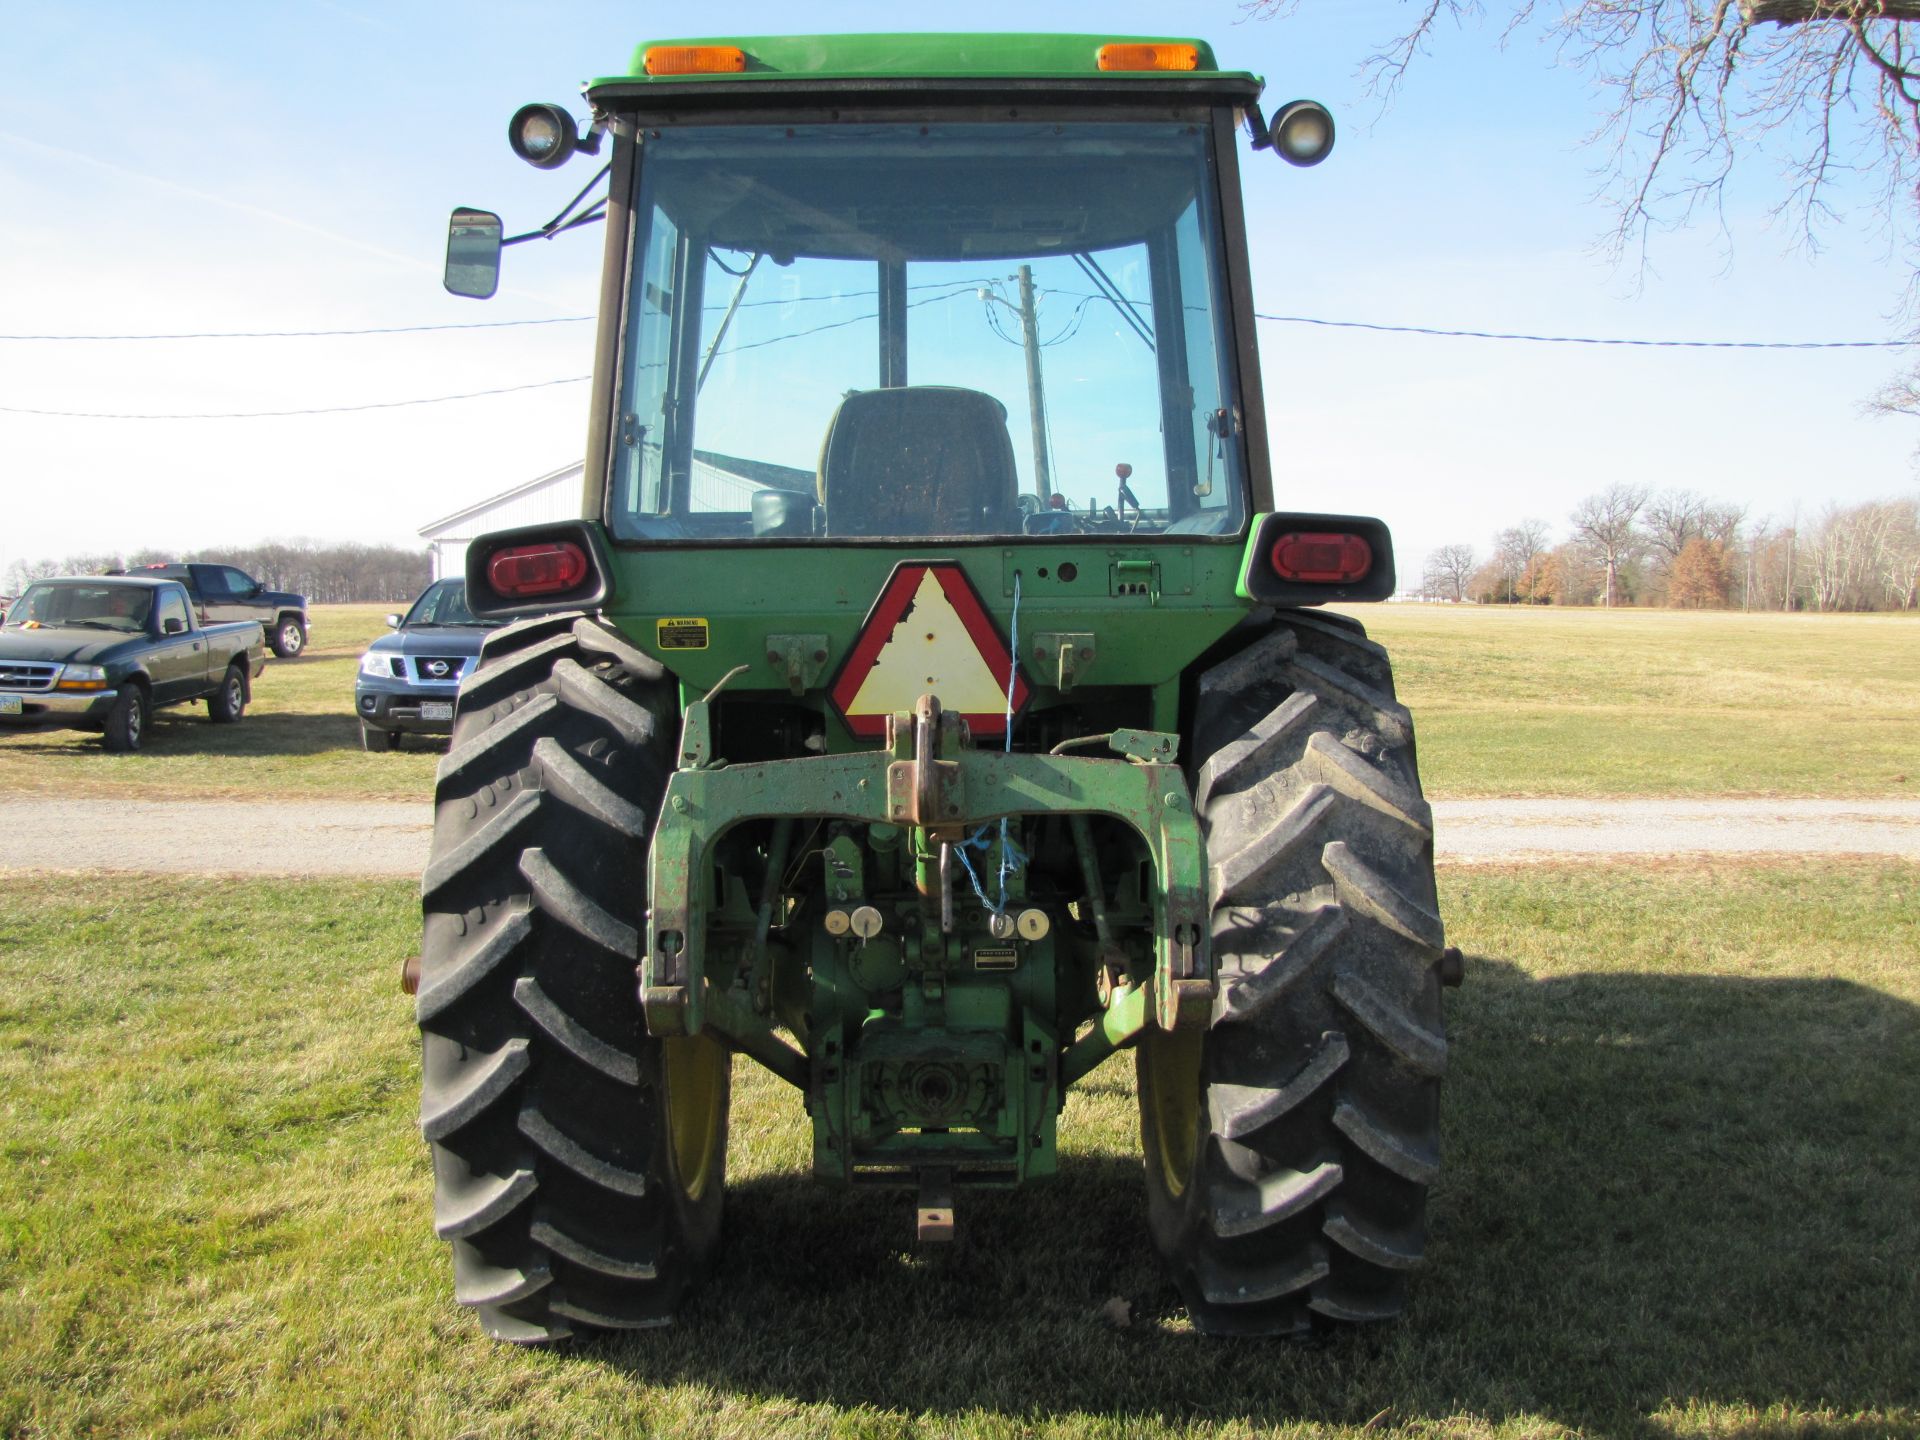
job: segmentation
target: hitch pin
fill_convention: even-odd
[[[953,929],[953,890],[951,873],[952,851],[952,842],[942,841],[940,847],[939,868],[940,890],[940,917],[942,934],[950,934]]]

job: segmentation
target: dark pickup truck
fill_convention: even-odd
[[[232,566],[197,562],[143,565],[127,572],[132,575],[175,579],[184,585],[202,623],[251,620],[259,623],[275,656],[290,659],[303,651],[311,635],[306,596],[267,589],[245,572]]]
[[[241,719],[254,680],[265,667],[265,641],[257,621],[200,625],[184,587],[177,580],[129,576],[100,576],[36,581],[9,608],[0,633],[0,732],[71,728],[101,731],[108,750],[126,752],[139,749],[154,707],[205,699],[213,722],[232,723]]]

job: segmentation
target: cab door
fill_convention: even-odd
[[[234,612],[229,618],[236,620],[255,620],[268,627],[276,617],[272,609],[262,598],[264,587],[247,573],[230,566],[212,567],[224,575],[228,589],[228,598]]]
[[[207,686],[209,659],[206,639],[191,621],[183,589],[169,584],[157,596],[151,623],[156,640],[148,664],[155,705],[174,703],[202,693]],[[176,628],[169,634],[169,624]]]

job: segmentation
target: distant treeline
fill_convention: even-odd
[[[269,588],[300,593],[314,603],[405,602],[417,595],[432,579],[429,553],[396,547],[293,541],[181,552],[145,549],[123,556],[111,553],[71,555],[59,560],[16,561],[6,570],[5,593],[16,594],[33,580],[56,575],[101,573],[157,563],[188,562],[230,564],[246,572]]]
[[[1655,493],[1645,487],[1617,484],[1580,502],[1567,519],[1567,536],[1556,544],[1548,523],[1530,518],[1496,534],[1490,556],[1465,543],[1442,546],[1427,557],[1418,594],[1421,598],[1482,603],[1673,606],[1680,608],[1809,611],[1895,611],[1920,609],[1920,496],[1828,507],[1811,519],[1749,519],[1744,508],[1679,489]]]

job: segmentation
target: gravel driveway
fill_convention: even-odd
[[[0,870],[129,870],[161,872],[338,875],[417,875],[425,865],[431,816],[426,802],[158,802],[0,796]],[[1793,854],[1798,853],[1900,855],[1920,859],[1920,800],[1526,800],[1439,801],[1434,804],[1437,858],[1462,863],[1605,855]]]

